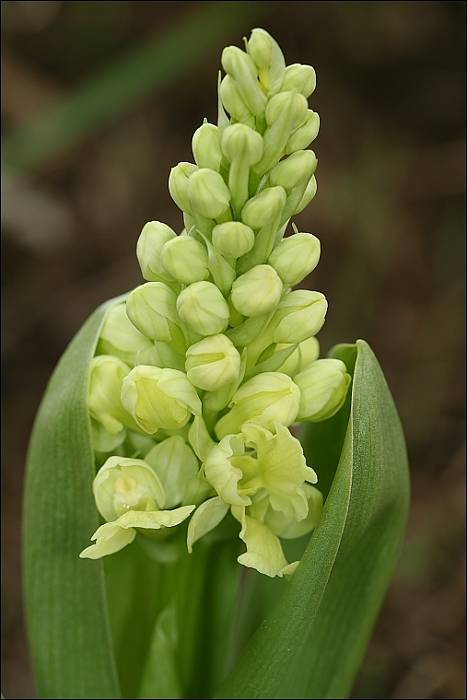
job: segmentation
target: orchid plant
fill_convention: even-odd
[[[316,75],[311,65],[287,64],[277,43],[264,29],[254,29],[243,50],[231,45],[222,52],[217,125],[205,120],[192,137],[193,163],[181,162],[170,171],[169,190],[184,219],[180,234],[158,220],[144,225],[135,248],[144,282],[129,293],[100,307],[70,344],[51,381],[37,419],[30,448],[25,506],[25,593],[32,654],[40,697],[344,697],[349,691],[395,562],[405,522],[408,490],[406,457],[402,432],[384,379],[368,344],[340,345],[322,359],[316,336],[325,321],[327,302],[322,292],[293,288],[313,272],[320,258],[320,243],[314,234],[299,231],[293,220],[315,197],[317,157],[308,147],[318,135],[320,120],[307,101],[316,88]]]

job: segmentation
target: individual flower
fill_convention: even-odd
[[[201,413],[201,403],[196,391],[184,373],[178,370],[141,365],[134,368],[124,379],[121,390],[121,402],[141,430],[149,434],[155,434],[159,429],[174,430],[182,428],[189,421],[191,416]]]
[[[110,309],[105,318],[103,326],[100,333],[97,351],[100,354],[112,355],[120,359],[132,368],[137,362],[138,358],[142,353],[152,351],[153,343],[137,329],[127,316],[125,302],[114,306]]]
[[[282,294],[283,286],[280,278],[275,269],[269,265],[263,264],[252,267],[249,271],[238,277],[232,285],[231,300],[236,310],[246,317],[258,316],[273,310],[278,304]]]
[[[137,242],[136,252],[143,278],[148,281],[171,282],[172,278],[167,272],[162,264],[161,257],[161,251],[163,247],[168,241],[176,238],[176,234],[170,227],[163,223],[158,221],[150,221],[143,228]]]
[[[186,354],[186,367],[187,377],[194,386],[209,391],[215,391],[231,383],[238,378],[240,371],[240,354],[233,344],[225,335],[219,334],[205,338],[189,347]]]
[[[231,433],[238,433],[246,422],[253,421],[270,428],[277,423],[287,426],[291,425],[297,417],[300,399],[300,392],[297,386],[289,376],[278,372],[264,372],[255,376],[243,384],[236,392],[232,399],[230,411],[218,421],[215,427],[216,434],[219,439]]]
[[[334,415],[343,405],[351,380],[351,376],[347,373],[345,364],[340,360],[327,358],[314,361],[307,369],[295,376],[294,380],[300,390],[300,403],[298,419],[315,422],[324,420]]]
[[[106,522],[98,528],[91,538],[95,543],[82,551],[79,557],[95,559],[114,553],[132,542],[136,536],[138,530],[145,532],[175,526],[187,518],[194,509],[193,505],[185,506],[172,510],[162,510],[166,499],[165,491],[160,479],[146,461],[119,457],[110,457],[96,475],[93,485],[93,491],[97,508]]]
[[[226,301],[219,289],[211,282],[196,282],[185,288],[178,296],[176,306],[180,319],[194,331],[202,336],[212,335],[221,333],[227,328],[229,320],[229,309]]]

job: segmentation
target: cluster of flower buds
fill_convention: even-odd
[[[232,45],[223,50],[222,65],[226,74],[220,83],[218,125],[205,121],[195,132],[192,143],[194,163],[182,162],[170,170],[169,193],[182,212],[184,228],[179,236],[163,222],[146,223],[137,242],[137,256],[145,282],[108,312],[91,365],[88,398],[98,470],[94,483],[96,505],[105,522],[91,538],[96,542],[82,552],[82,557],[97,558],[119,550],[139,534],[158,539],[190,516],[187,531],[188,551],[230,514],[239,524],[239,536],[247,548],[237,561],[272,577],[292,573],[298,562],[287,563],[280,540],[309,534],[319,520],[322,503],[315,472],[306,464],[301,445],[288,428],[298,421],[322,421],[334,415],[343,404],[351,380],[343,363],[335,359],[320,359],[316,336],[324,322],[328,302],[321,292],[291,289],[313,271],[320,258],[320,242],[313,234],[298,231],[285,235],[291,218],[303,210],[316,193],[316,155],[308,147],[319,131],[319,117],[306,103],[316,84],[314,68],[300,64],[286,65],[280,47],[264,29],[254,29],[244,51]]]

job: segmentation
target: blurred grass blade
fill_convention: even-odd
[[[49,383],[35,422],[28,455],[23,522],[23,550],[26,614],[31,653],[38,695],[43,698],[116,698],[120,697],[108,619],[103,566],[100,561],[83,561],[77,557],[98,524],[98,517],[92,494],[92,482],[95,471],[86,401],[87,375],[89,364],[109,302],[96,310],[72,341],[60,361]]]
[[[358,341],[352,351],[350,346],[338,346],[332,355],[346,359],[350,370],[356,356],[350,416],[340,459],[325,505],[321,522],[311,539],[300,565],[278,602],[248,644],[237,666],[217,697],[230,698],[339,698],[348,696],[395,565],[405,527],[409,492],[407,460],[404,439],[397,413],[382,372],[372,351],[364,341]],[[325,423],[310,426],[304,439],[318,445],[321,439],[333,442]],[[320,463],[313,461],[313,465],[320,473]]]
[[[81,138],[89,135],[108,120],[113,120],[118,113],[133,107],[135,101],[165,86],[191,68],[211,47],[222,46],[223,37],[241,26],[252,15],[256,18],[261,10],[248,3],[206,2],[195,12],[190,12],[173,29],[151,38],[102,71],[55,107],[21,126],[13,133],[4,139],[2,162],[6,172],[11,175],[38,167],[54,156],[73,145]]]

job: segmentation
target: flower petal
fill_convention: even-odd
[[[80,558],[84,558],[97,559],[114,553],[122,549],[133,541],[136,535],[135,529],[124,529],[114,522],[110,523],[106,523],[98,528],[91,539],[96,541],[94,544],[84,549],[80,554]]]
[[[194,509],[194,505],[185,506],[171,510],[151,511],[129,511],[118,518],[116,522],[121,528],[133,528],[152,529],[157,530],[163,527],[172,527],[177,525],[186,519]]]
[[[283,553],[279,539],[271,532],[267,526],[245,515],[242,529],[240,533],[240,537],[245,543],[247,547],[247,552],[238,557],[238,562],[247,567],[253,568],[269,577],[282,576],[293,572],[298,564],[298,562],[289,565]]]
[[[188,552],[192,553],[192,547],[194,543],[216,527],[223,519],[229,510],[229,505],[225,503],[218,497],[214,497],[204,502],[197,508],[190,521],[188,526],[187,541]]]

